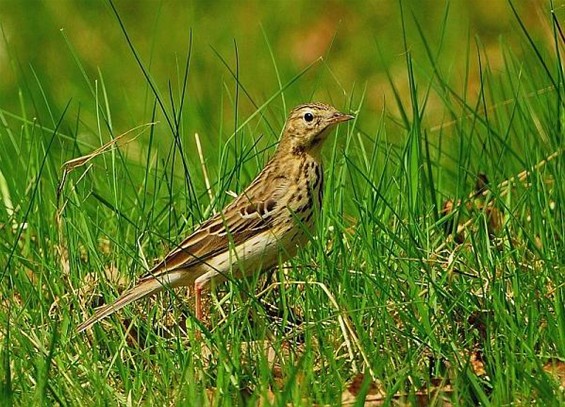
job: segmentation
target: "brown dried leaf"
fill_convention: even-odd
[[[432,380],[432,386],[426,388],[420,389],[420,391],[416,392],[416,405],[420,407],[428,406],[430,405],[448,407],[452,406],[451,397],[454,392],[453,388],[449,382],[444,379],[436,378]]]
[[[482,377],[486,375],[485,365],[484,364],[482,354],[480,351],[475,351],[471,353],[469,362],[471,367],[473,371],[478,377]]]
[[[430,405],[447,407],[452,406],[451,397],[454,391],[451,385],[443,379],[435,379],[430,387],[426,387],[418,391],[414,394],[417,406],[426,406]],[[408,395],[403,393],[397,393],[392,396],[387,396],[381,384],[371,380],[369,386],[366,396],[363,401],[363,406],[368,407],[374,407],[391,404],[397,406],[411,406]],[[341,402],[343,406],[357,405],[359,396],[366,385],[365,380],[370,380],[363,374],[358,374],[352,381],[348,388],[343,392]]]
[[[383,405],[386,398],[386,394],[383,389],[381,384],[372,380],[370,377],[362,373],[356,375],[346,389],[342,394],[341,402],[343,406],[352,405],[356,404],[361,393],[366,394],[363,406],[379,406]],[[365,380],[369,380],[367,392],[363,392],[367,385]]]
[[[560,383],[560,387],[565,390],[565,362],[555,358],[548,360],[543,367],[544,372],[552,376],[556,381]]]

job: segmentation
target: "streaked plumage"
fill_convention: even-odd
[[[221,212],[205,222],[162,260],[133,287],[125,292],[113,303],[102,307],[90,318],[77,328],[79,332],[136,300],[161,291],[166,288],[194,285],[196,316],[202,318],[200,291],[209,286],[211,282],[223,282],[230,276],[237,278],[274,267],[281,261],[293,257],[300,246],[304,245],[312,228],[317,206],[321,205],[323,185],[320,151],[326,137],[335,125],[353,118],[328,105],[317,103],[312,103],[299,106],[292,110],[285,125],[276,153],[246,190]]]

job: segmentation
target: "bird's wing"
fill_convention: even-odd
[[[280,195],[289,185],[288,179],[284,177],[279,177],[265,187],[265,183],[254,183],[223,211],[202,224],[197,230],[183,241],[149,272],[141,280],[158,277],[176,270],[189,268],[199,263],[204,263],[211,258],[241,244],[251,238],[271,228],[275,214],[281,209],[278,204]],[[262,185],[264,188],[253,188],[255,185]]]
[[[191,266],[208,260],[214,256],[229,250],[230,245],[236,246],[244,242],[248,239],[271,228],[277,211],[281,210],[279,198],[283,190],[289,186],[285,177],[280,177],[270,183],[260,182],[255,182],[239,197],[220,214],[215,216],[203,224],[171,252],[132,288],[123,293],[115,302],[98,309],[95,314],[77,328],[79,332],[84,331],[98,321],[117,311],[133,301],[158,292],[164,288],[164,281],[175,287],[179,281],[186,281]],[[199,276],[194,275],[194,280]]]

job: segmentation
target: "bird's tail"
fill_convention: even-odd
[[[180,285],[183,273],[178,271],[177,272],[167,273],[166,278],[157,278],[149,276],[141,280],[137,285],[123,293],[115,302],[106,305],[100,308],[88,319],[76,328],[79,333],[89,328],[96,323],[133,302],[137,300],[162,291],[166,288],[174,288]]]

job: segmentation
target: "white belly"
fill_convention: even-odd
[[[264,234],[260,234],[248,240],[240,245],[212,258],[200,266],[205,272],[194,282],[202,287],[208,286],[211,282],[218,283],[229,279],[233,277],[240,277],[250,275],[254,273],[268,269],[278,264],[279,256],[287,258],[295,253],[286,253],[280,240],[276,239],[270,232]]]

